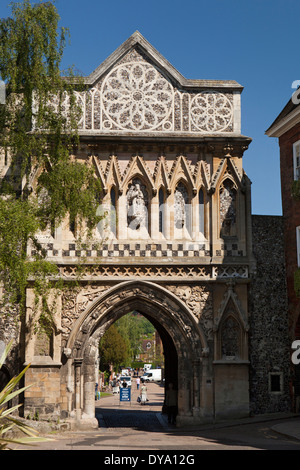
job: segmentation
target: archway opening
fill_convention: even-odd
[[[208,345],[202,329],[184,303],[173,294],[173,286],[163,287],[155,283],[143,281],[128,281],[119,284],[109,289],[95,301],[78,319],[69,338],[66,351],[72,350],[73,376],[75,387],[72,395],[74,412],[77,420],[87,423],[95,418],[95,369],[99,354],[99,340],[116,320],[132,311],[138,311],[153,324],[159,333],[162,340],[165,354],[165,384],[172,382],[178,391],[178,410],[177,421],[182,425],[188,422],[192,422],[202,414],[206,413],[207,405],[205,383],[203,379],[208,374],[207,363],[207,357]],[[204,409],[201,409],[200,396],[204,397],[202,401]],[[72,381],[72,377],[68,374],[68,381]],[[69,370],[71,373],[71,362],[69,362]]]
[[[99,341],[99,370],[98,381],[100,392],[100,399],[95,393],[96,407],[96,416],[103,412],[103,408],[108,402],[111,407],[111,413],[119,412],[121,417],[125,407],[120,407],[122,396],[124,395],[123,384],[128,388],[123,376],[127,376],[130,390],[126,395],[130,397],[131,423],[135,426],[134,415],[138,423],[141,418],[139,414],[134,414],[136,407],[131,407],[131,403],[137,406],[137,399],[141,394],[144,386],[148,387],[147,398],[147,407],[140,406],[140,410],[156,413],[159,407],[160,414],[168,415],[167,397],[170,383],[177,396],[178,384],[178,356],[175,344],[167,330],[159,321],[148,314],[144,313],[140,310],[124,314],[113,322]],[[147,371],[146,365],[151,367]],[[126,329],[130,328],[129,335]],[[177,415],[177,402],[175,412]],[[125,355],[129,349],[129,355]]]

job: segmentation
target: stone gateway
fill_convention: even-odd
[[[58,265],[65,289],[56,301],[55,331],[50,339],[35,335],[31,325],[34,298],[32,284],[28,284],[27,297],[26,339],[23,350],[23,361],[32,365],[26,374],[26,384],[34,384],[25,394],[24,413],[32,415],[38,410],[40,417],[65,418],[80,426],[96,426],[94,392],[99,340],[115,320],[132,311],[137,311],[152,322],[162,339],[165,357],[165,384],[172,382],[178,390],[178,425],[204,423],[218,419],[248,416],[250,411],[249,309],[252,278],[255,274],[256,266],[252,251],[251,184],[243,169],[243,155],[252,139],[241,135],[241,85],[234,81],[186,79],[165,60],[137,31],[89,76],[85,78],[86,90],[77,92],[77,99],[82,111],[79,124],[80,145],[72,157],[85,164],[91,165],[102,186],[100,210],[105,216],[93,234],[93,243],[85,247],[76,243],[76,228],[66,221],[52,233],[45,232],[39,236],[49,259]]]

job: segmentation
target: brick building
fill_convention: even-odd
[[[294,95],[289,101],[265,133],[270,137],[277,137],[280,151],[280,161],[281,183],[282,203],[284,226],[284,243],[288,300],[288,313],[290,346],[295,339],[300,339],[300,319],[299,315],[300,309],[299,283],[300,253],[300,204],[299,197],[300,177],[300,108]],[[292,393],[293,403],[295,411],[299,411],[300,389],[300,373],[299,366],[295,366],[293,372],[294,377],[292,381]]]

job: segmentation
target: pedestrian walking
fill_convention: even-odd
[[[145,404],[148,401],[147,396],[147,387],[144,383],[141,388],[141,404]]]
[[[136,380],[137,390],[139,390],[140,384],[140,379],[138,376]]]
[[[99,400],[100,398],[100,392],[99,388],[98,383],[95,383],[95,400]]]

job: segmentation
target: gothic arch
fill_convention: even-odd
[[[219,185],[218,195],[219,199],[219,226],[220,224],[219,231],[221,237],[228,236],[236,236],[237,234],[238,205],[238,189],[235,181],[230,175],[226,175]]]
[[[68,355],[69,365],[68,384],[74,380],[75,388],[73,399],[73,405],[77,414],[94,420],[95,406],[94,395],[95,373],[95,366],[98,356],[98,344],[101,337],[114,321],[133,310],[138,311],[155,324],[160,326],[170,339],[176,353],[176,378],[178,385],[178,401],[179,421],[200,413],[201,406],[200,399],[200,390],[203,385],[203,361],[206,362],[208,347],[206,338],[202,330],[185,304],[172,293],[159,285],[144,281],[128,281],[111,288],[95,301],[77,320],[69,337],[65,351]],[[75,367],[72,373],[71,362]],[[83,390],[80,384],[84,383]],[[73,372],[74,378],[70,377]]]
[[[107,291],[89,306],[87,310],[83,312],[76,322],[69,337],[66,347],[73,351],[73,357],[83,357],[87,343],[91,337],[99,338],[104,332],[115,320],[128,312],[127,306],[135,308],[147,314],[151,317],[155,318],[161,323],[166,323],[168,317],[168,323],[174,325],[172,330],[174,342],[176,340],[179,348],[184,344],[183,353],[188,346],[190,352],[196,352],[200,357],[203,349],[208,349],[206,337],[201,327],[195,321],[193,315],[183,302],[172,293],[166,289],[156,284],[145,281],[129,281],[118,284]],[[174,331],[174,327],[181,336],[181,340],[176,339]]]
[[[215,359],[219,360],[227,356],[240,360],[247,360],[248,342],[248,332],[249,326],[247,322],[245,314],[241,306],[237,295],[233,290],[233,286],[230,284],[219,310],[219,314],[215,319]],[[231,349],[232,354],[229,353],[228,349]]]

